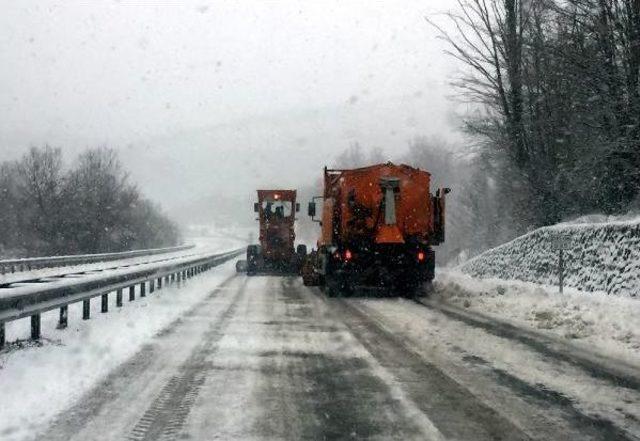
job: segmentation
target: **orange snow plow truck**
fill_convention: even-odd
[[[443,243],[445,230],[445,195],[451,191],[447,188],[438,189],[433,196],[430,192],[430,173],[405,165],[389,163],[348,170],[324,169],[324,192],[322,196],[315,197],[308,207],[308,214],[321,225],[321,236],[318,242],[318,249],[309,255],[303,267],[303,280],[306,285],[323,285],[328,295],[347,295],[356,287],[389,288],[401,294],[410,295],[417,293],[419,287],[429,283],[434,279],[435,254],[431,246]],[[323,201],[321,214],[316,218],[316,202],[319,198]]]
[[[298,274],[303,261],[306,255],[306,245],[300,243],[294,251],[295,234],[294,227],[296,214],[299,210],[299,205],[296,201],[296,190],[257,190],[258,202],[254,203],[254,212],[258,214],[259,228],[259,244],[252,244],[247,247],[247,259],[238,261],[235,269],[239,272],[246,271],[248,275],[264,272],[286,274]]]

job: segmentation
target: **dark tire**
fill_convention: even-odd
[[[241,273],[246,273],[248,269],[247,261],[242,259],[237,261],[236,262],[236,272]]]
[[[397,295],[410,299],[421,297],[421,286],[413,284],[408,284],[404,285],[400,285],[396,291]]]
[[[428,265],[426,277],[426,280],[429,284],[435,277],[435,251],[431,249],[430,248],[427,252]]]
[[[335,278],[331,277],[331,278],[326,279],[326,292],[328,297],[348,297],[351,293],[351,288],[345,279],[341,278]]]
[[[257,270],[259,256],[260,250],[258,245],[249,245],[247,248],[247,275],[251,276],[255,274]]]

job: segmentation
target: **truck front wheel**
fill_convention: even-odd
[[[259,253],[259,245],[249,245],[247,248],[247,275],[254,275],[257,271],[258,267]]]

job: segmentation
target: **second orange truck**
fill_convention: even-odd
[[[447,188],[440,188],[432,195],[430,191],[430,173],[405,165],[396,165],[391,162],[357,169],[325,169],[323,194],[309,203],[308,214],[322,226],[317,252],[312,253],[303,268],[303,279],[306,285],[323,285],[329,295],[347,295],[357,286],[387,287],[403,293],[412,293],[424,284],[428,284],[434,279],[435,253],[432,247],[443,242],[445,234],[445,195],[451,191]],[[316,200],[322,200],[322,210],[318,212]]]

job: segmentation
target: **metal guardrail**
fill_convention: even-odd
[[[83,320],[90,319],[90,299],[101,295],[101,313],[108,312],[108,297],[110,293],[116,292],[116,307],[122,307],[123,290],[129,289],[129,301],[135,300],[135,288],[139,284],[139,296],[145,298],[149,287],[149,293],[162,288],[163,284],[179,283],[242,254],[243,250],[235,250],[229,252],[201,257],[196,257],[179,262],[162,263],[146,268],[119,274],[104,275],[103,277],[91,277],[87,280],[80,279],[76,281],[56,286],[43,285],[40,289],[0,297],[0,349],[5,345],[5,323],[27,317],[31,317],[31,339],[38,340],[41,336],[41,313],[60,308],[58,328],[66,328],[68,323],[68,305],[83,301]]]
[[[162,248],[128,251],[124,252],[108,253],[60,256],[40,257],[9,259],[0,260],[0,274],[5,274],[42,268],[57,267],[107,261],[144,256],[148,256],[181,251],[193,248],[196,245],[182,245],[182,246]]]

